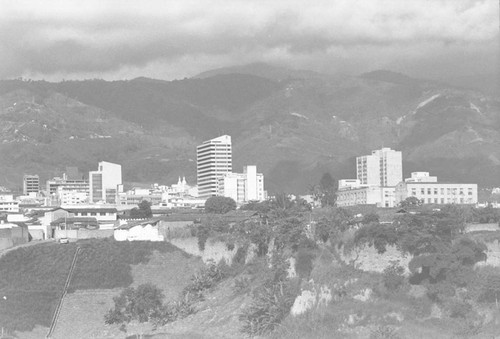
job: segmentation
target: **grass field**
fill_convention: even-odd
[[[62,306],[60,317],[53,335],[53,339],[80,338],[107,338],[124,337],[124,332],[119,331],[119,325],[108,325],[104,323],[104,316],[113,306],[113,297],[119,295],[122,289],[79,290],[67,295]],[[162,253],[155,251],[147,263],[142,263],[131,265],[133,281],[132,286],[136,287],[143,283],[151,283],[162,289],[166,300],[176,300],[185,286],[189,283],[193,273],[204,265],[201,259],[193,257],[187,258],[182,250],[171,253]],[[140,333],[151,331],[151,325],[134,323],[127,325],[128,333]]]
[[[176,251],[182,253],[169,243],[159,242],[119,242],[109,239],[96,239],[67,244],[51,243],[22,248],[7,253],[0,258],[0,326],[12,331],[30,331],[37,325],[48,327],[59,298],[61,294],[73,256],[77,246],[82,248],[70,287],[70,292],[77,290],[122,288],[131,285],[133,281],[131,265],[144,264],[148,262],[153,251],[167,253]]]

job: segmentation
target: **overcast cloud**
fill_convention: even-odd
[[[264,0],[169,1],[163,0],[131,1],[119,0],[37,1],[1,0],[0,5],[0,78],[30,77],[54,80],[86,78],[120,79],[141,76],[168,79],[188,77],[209,69],[253,62],[266,62],[325,72],[357,73],[382,68],[406,72],[411,75],[442,76],[493,72],[498,66],[499,22],[499,1],[447,0]]]

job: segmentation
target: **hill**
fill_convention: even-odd
[[[276,81],[280,81],[284,80],[293,79],[323,78],[328,76],[315,72],[306,70],[297,70],[284,67],[270,65],[265,63],[251,63],[251,64],[227,67],[206,71],[194,76],[195,79],[200,79],[209,78],[217,75],[240,74],[252,75]]]
[[[403,150],[405,176],[411,171],[422,170],[433,172],[445,181],[462,181],[477,182],[484,186],[497,186],[500,172],[500,101],[478,91],[463,89],[387,71],[376,71],[356,77],[340,77],[318,76],[265,65],[250,65],[205,73],[196,78],[173,81],[164,81],[142,78],[126,81],[89,80],[54,83],[39,81],[0,81],[0,156],[0,186],[20,187],[22,173],[39,173],[43,179],[60,174],[66,166],[75,165],[84,171],[93,170],[99,160],[115,161],[122,164],[125,182],[149,182],[172,183],[185,174],[189,183],[195,183],[195,148],[200,142],[222,134],[230,134],[233,138],[233,169],[238,172],[246,164],[255,164],[265,175],[266,187],[271,193],[280,191],[304,192],[328,170],[336,178],[354,177],[354,157],[384,146]]]
[[[189,262],[189,256],[168,243],[137,242],[133,243],[126,242],[120,243],[108,239],[78,242],[62,245],[54,243],[36,245],[11,251],[0,258],[0,290],[4,298],[0,306],[0,326],[10,331],[30,331],[36,326],[49,327],[54,311],[61,296],[71,262],[77,246],[82,248],[69,289],[68,299],[76,291],[109,290],[116,294],[114,289],[127,287],[134,283],[142,282],[148,277],[167,291],[169,297],[178,295],[179,286],[183,288],[195,270]],[[184,280],[178,285],[174,280],[163,277],[160,279],[152,277],[151,273],[145,274],[144,265],[148,264],[155,251],[175,257],[176,262],[171,264],[177,268],[177,279]],[[178,270],[179,261],[191,271]],[[133,271],[140,268],[140,277],[136,279]],[[101,325],[104,313],[98,315]],[[158,270],[157,266],[152,269]]]

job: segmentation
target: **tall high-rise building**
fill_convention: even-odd
[[[94,203],[101,202],[114,204],[118,202],[117,194],[123,190],[122,181],[121,165],[103,161],[98,163],[98,171],[89,171],[89,202]]]
[[[224,135],[204,142],[201,145],[197,146],[197,181],[199,197],[204,198],[218,195],[218,179],[227,173],[231,173],[232,169],[232,154],[231,137],[228,135]]]
[[[357,178],[360,182],[361,185],[376,186],[381,186],[385,187],[390,186],[394,186],[403,181],[402,164],[402,153],[388,148],[384,148],[372,151],[372,154],[358,157],[356,161],[357,169]]]
[[[24,175],[23,178],[23,193],[24,195],[28,195],[31,193],[39,193],[40,189],[39,175]]]

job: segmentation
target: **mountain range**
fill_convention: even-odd
[[[121,81],[91,80],[52,82],[24,80],[0,80],[0,185],[16,189],[21,186],[23,173],[39,174],[42,180],[61,175],[66,166],[77,166],[83,171],[95,170],[99,161],[105,160],[122,164],[124,181],[129,184],[152,183],[172,184],[183,174],[192,185],[196,182],[196,144],[223,134],[231,134],[233,141],[233,171],[241,171],[244,165],[256,165],[265,176],[266,188],[272,193],[281,191],[305,193],[326,171],[339,178],[355,178],[355,157],[382,147],[389,147],[403,151],[405,177],[412,171],[428,171],[443,181],[475,182],[483,186],[500,186],[500,98],[494,90],[485,90],[483,81],[470,82],[470,86],[414,78],[398,73],[381,70],[354,76],[321,74],[310,71],[300,71],[263,64],[254,64],[208,71],[189,79],[168,81],[143,78]]]

